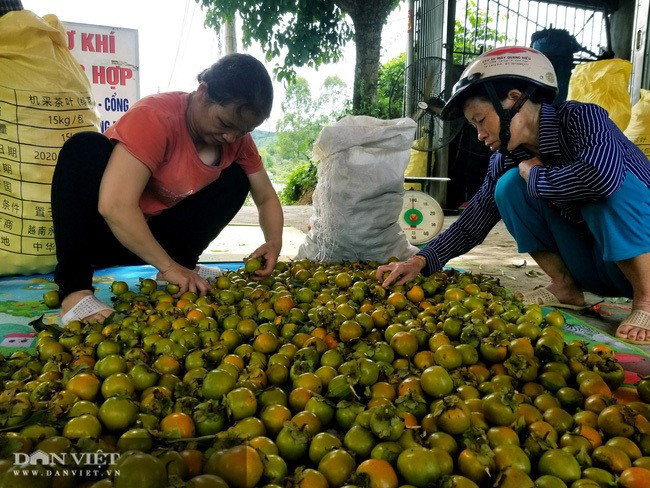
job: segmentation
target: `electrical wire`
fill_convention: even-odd
[[[194,3],[194,8],[196,8],[196,3],[192,0],[185,0],[185,8],[181,25],[181,32],[176,51],[170,74],[169,80],[167,86],[168,90],[171,85],[172,81],[178,62],[180,54],[181,49],[186,43],[188,19],[188,15],[189,7],[190,2]],[[194,9],[192,12],[192,18],[194,13]]]

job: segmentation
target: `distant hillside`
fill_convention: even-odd
[[[256,145],[260,149],[268,145],[275,143],[277,136],[275,132],[271,132],[255,129],[251,134],[254,141]]]

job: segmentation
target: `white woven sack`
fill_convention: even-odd
[[[300,248],[297,257],[326,262],[357,261],[372,261],[385,262],[393,256],[403,261],[418,251],[409,243],[398,222],[402,208],[404,191],[404,172],[408,164],[416,125],[411,118],[383,120],[367,116],[348,116],[322,130],[313,149],[314,159],[320,161],[318,168],[318,181],[313,197],[314,213],[311,218],[312,227]]]

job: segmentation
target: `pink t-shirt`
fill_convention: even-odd
[[[145,216],[152,216],[174,205],[186,197],[198,191],[219,178],[222,171],[233,163],[241,165],[246,174],[253,174],[263,169],[262,161],[251,135],[247,134],[231,144],[224,143],[221,148],[221,160],[217,166],[208,166],[201,161],[186,126],[186,113],[190,94],[182,92],[168,92],[145,97],[132,106],[115,124],[107,128],[104,133],[112,142],[121,142],[131,154],[147,166],[152,173],[151,177],[140,199],[140,206]]]

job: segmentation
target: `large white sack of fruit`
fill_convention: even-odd
[[[411,118],[383,120],[367,116],[346,116],[336,123],[322,130],[313,148],[314,159],[318,161],[318,182],[313,195],[314,213],[311,218],[311,228],[296,257],[329,262],[356,261],[374,261],[385,262],[392,257],[406,259],[418,251],[409,243],[398,222],[402,208],[404,191],[403,183],[405,170],[408,164],[416,125]]]

